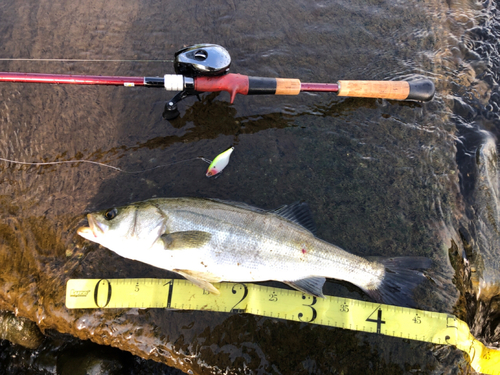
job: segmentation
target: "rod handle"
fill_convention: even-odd
[[[421,79],[413,81],[356,81],[342,80],[338,82],[339,86],[338,96],[374,98],[402,100],[429,101],[434,97],[435,89],[433,82],[427,79]]]
[[[215,76],[211,77],[199,76],[194,79],[194,87],[196,91],[205,92],[226,91],[230,93],[231,97],[230,101],[233,103],[236,94],[251,95],[298,95],[301,90],[301,85],[300,80],[296,79],[269,78],[259,77],[251,77],[243,75],[230,73],[220,76]]]

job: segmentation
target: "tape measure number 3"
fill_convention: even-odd
[[[476,371],[488,374],[500,374],[500,351],[486,347],[472,336],[466,323],[452,315],[336,297],[328,296],[324,299],[313,297],[297,291],[244,283],[223,283],[217,284],[220,294],[214,295],[204,291],[187,280],[181,279],[73,279],[68,281],[66,291],[66,308],[71,309],[121,308],[164,308],[188,310],[201,310],[234,313],[247,313],[274,318],[297,321],[422,341],[438,344],[455,346],[468,354],[470,364]]]

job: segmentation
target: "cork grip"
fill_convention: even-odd
[[[338,82],[339,86],[338,96],[342,96],[387,99],[404,100],[408,98],[410,91],[410,84],[406,81],[349,81],[343,80]]]
[[[299,79],[290,79],[276,78],[276,90],[275,95],[297,95],[300,93],[301,89],[301,83]]]

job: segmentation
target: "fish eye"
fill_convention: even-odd
[[[104,214],[104,218],[107,220],[111,220],[117,216],[118,210],[115,208],[114,208],[107,210]]]

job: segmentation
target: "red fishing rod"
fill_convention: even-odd
[[[429,79],[420,79],[412,81],[360,81],[342,80],[335,83],[303,83],[296,79],[253,77],[239,74],[227,73],[231,62],[229,54],[223,47],[211,44],[200,44],[182,49],[175,54],[174,67],[177,74],[167,74],[162,77],[98,76],[28,73],[0,72],[0,81],[9,82],[64,84],[93,85],[111,85],[131,87],[139,86],[164,88],[168,91],[178,91],[177,95],[166,104],[163,116],[167,119],[172,119],[178,116],[177,103],[186,97],[205,92],[213,92],[226,91],[230,93],[230,103],[234,101],[236,94],[251,95],[297,95],[302,92],[335,92],[340,96],[374,98],[400,100],[428,101],[432,99],[435,91],[434,84]]]

